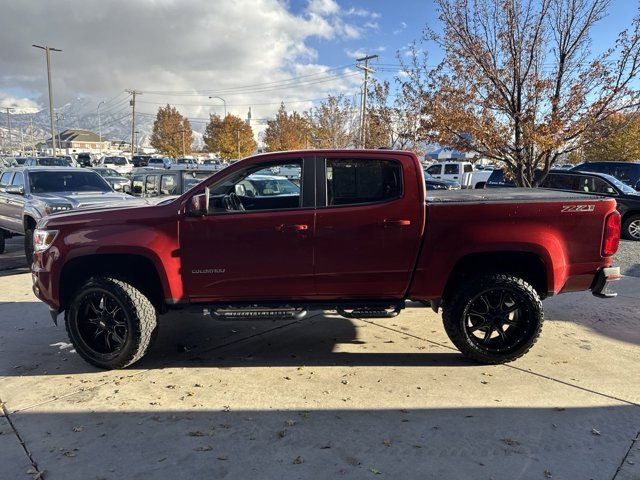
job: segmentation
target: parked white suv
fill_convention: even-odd
[[[462,188],[483,188],[492,171],[490,170],[476,170],[472,163],[462,161],[458,162],[454,161],[447,161],[445,162],[440,162],[430,165],[426,170],[430,175],[437,179],[454,181],[460,183]]]
[[[102,158],[100,163],[105,167],[110,168],[116,171],[120,174],[130,174],[133,168],[133,165],[126,157],[122,156],[106,156]]]

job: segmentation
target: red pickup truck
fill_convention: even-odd
[[[136,362],[145,354],[157,330],[157,317],[171,309],[195,308],[218,319],[263,319],[300,318],[310,309],[335,310],[349,318],[393,317],[399,313],[408,299],[443,308],[444,327],[453,343],[469,358],[486,363],[504,363],[524,355],[536,341],[544,319],[541,299],[556,294],[590,289],[598,297],[612,297],[607,284],[620,277],[618,268],[610,266],[619,241],[620,219],[613,199],[538,189],[510,189],[426,192],[422,166],[414,154],[400,151],[332,150],[274,153],[249,157],[215,174],[181,196],[150,206],[80,210],[52,215],[40,220],[34,235],[33,290],[50,307],[54,320],[64,311],[69,338],[83,359],[101,368],[121,368]]]

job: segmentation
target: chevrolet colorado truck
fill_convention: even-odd
[[[84,209],[51,215],[39,221],[34,236],[35,253],[32,268],[34,294],[49,306],[54,322],[63,311],[69,337],[80,357],[100,368],[123,368],[143,357],[158,330],[158,316],[172,309],[196,309],[218,320],[301,318],[310,309],[334,310],[348,318],[387,318],[399,314],[408,299],[429,304],[437,311],[442,307],[444,326],[451,340],[466,357],[488,364],[509,362],[525,354],[537,340],[544,320],[541,299],[553,295],[590,289],[598,297],[613,297],[607,285],[621,276],[612,264],[620,236],[620,218],[614,199],[541,189],[506,189],[426,192],[422,166],[414,154],[400,151],[330,150],[273,153],[248,157],[215,174],[181,196],[150,206]],[[252,195],[246,185],[276,169],[300,169],[300,189],[264,188],[260,195]]]

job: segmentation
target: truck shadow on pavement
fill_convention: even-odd
[[[46,479],[115,479],[124,478],[187,479],[191,478],[330,479],[340,478],[439,479],[479,478],[512,479],[537,479],[546,478],[587,479],[638,478],[638,452],[630,450],[640,417],[640,408],[629,406],[563,408],[550,406],[539,408],[458,407],[402,408],[402,398],[384,405],[373,397],[364,408],[282,409],[283,399],[278,395],[271,395],[273,411],[262,406],[252,409],[230,407],[225,411],[208,408],[175,409],[180,392],[175,390],[175,403],[168,398],[161,404],[172,403],[172,409],[165,406],[143,407],[125,395],[107,397],[114,405],[126,400],[128,407],[96,408],[95,403],[105,392],[82,406],[81,398],[70,397],[56,404],[53,410],[41,412],[26,411],[10,415],[12,423],[40,471],[46,471]],[[3,429],[2,470],[10,478],[22,478],[31,464],[10,427]],[[216,392],[215,386],[204,385],[192,401],[226,402],[223,392]]]
[[[362,321],[343,318],[334,314],[315,312],[300,321],[217,321],[194,314],[174,312],[161,317],[158,337],[144,358],[132,368],[137,369],[159,369],[173,366],[187,368],[208,367],[227,368],[264,366],[380,366],[384,367],[403,366],[438,367],[447,366],[482,366],[464,358],[460,353],[444,344],[427,341],[403,342],[402,316],[389,320],[375,320],[380,325],[400,324],[395,335]],[[101,371],[83,361],[70,346],[61,315],[57,328],[53,325],[43,304],[36,302],[0,302],[0,352],[4,360],[0,365],[0,376],[66,375]],[[640,333],[630,331],[629,324],[620,329],[608,322],[594,322],[577,312],[562,317],[572,320],[561,320],[586,326],[615,339],[640,345]],[[434,318],[419,320],[429,322],[429,327],[441,328]],[[420,335],[428,339],[430,328]]]

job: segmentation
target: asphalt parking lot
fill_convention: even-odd
[[[0,478],[92,479],[193,478],[298,478],[305,479],[354,478],[593,479],[640,480],[640,249],[638,243],[623,242],[618,261],[627,275],[615,288],[621,294],[614,300],[598,300],[586,292],[559,296],[545,301],[546,321],[540,341],[527,356],[507,366],[482,366],[465,361],[446,338],[439,314],[413,303],[400,316],[389,320],[351,320],[318,311],[297,322],[215,322],[199,316],[172,314],[162,318],[158,341],[144,360],[125,371],[100,372],[84,363],[70,347],[63,325],[54,326],[45,308],[30,292],[30,276],[19,260],[20,239],[11,239],[7,254],[0,256],[0,399],[4,413],[0,420]]]

